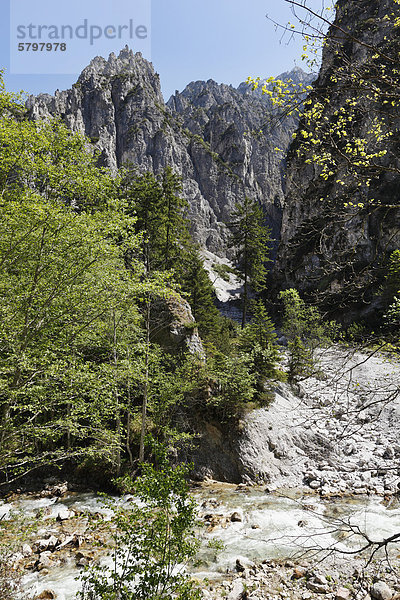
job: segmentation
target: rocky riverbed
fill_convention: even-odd
[[[397,493],[399,483],[400,435],[400,364],[398,359],[374,351],[358,352],[342,347],[335,347],[320,352],[316,374],[293,387],[281,382],[272,387],[273,399],[269,407],[252,411],[244,415],[236,431],[224,431],[215,424],[202,424],[199,428],[200,442],[195,456],[196,474],[201,479],[207,476],[222,481],[266,483],[271,491],[279,487],[293,488],[306,485],[326,496],[345,493],[358,494],[380,494],[391,495]]]
[[[368,570],[364,570],[369,554],[350,558],[341,552],[359,548],[363,536],[355,536],[350,527],[359,526],[362,532],[374,539],[382,539],[400,530],[400,508],[396,497],[392,496],[389,502],[381,497],[352,497],[327,499],[307,488],[269,493],[264,486],[230,485],[209,481],[194,486],[193,491],[198,504],[199,523],[198,534],[202,541],[196,562],[188,568],[199,582],[205,599],[239,598],[312,600],[322,596],[339,600],[358,599],[390,600],[399,590],[397,578],[398,560],[395,552],[390,552],[390,564],[384,560],[384,553],[377,554]],[[8,541],[13,551],[12,561],[14,571],[22,576],[23,587],[37,599],[72,600],[80,586],[78,578],[83,569],[93,563],[109,564],[111,559],[106,555],[110,535],[110,509],[105,508],[94,494],[82,494],[68,490],[68,484],[50,485],[40,493],[10,496],[0,507],[0,513],[5,515],[2,525],[2,541]],[[372,594],[373,586],[378,580],[390,588],[380,597]],[[113,500],[128,507],[135,499],[127,496]]]
[[[283,383],[275,384],[273,401],[269,407],[246,413],[231,438],[210,424],[204,428],[196,460],[196,472],[203,482],[192,484],[199,508],[199,533],[202,543],[196,563],[190,566],[191,574],[200,580],[204,596],[209,599],[272,598],[311,600],[323,594],[331,599],[386,600],[397,598],[399,557],[396,543],[390,543],[372,556],[368,571],[363,570],[378,543],[400,532],[399,482],[400,478],[400,363],[389,356],[375,352],[361,353],[338,347],[320,353],[316,374],[294,387]],[[80,586],[76,579],[84,568],[94,563],[107,564],[107,550],[110,538],[110,514],[93,493],[83,494],[67,483],[52,480],[38,492],[11,494],[0,502],[1,538],[11,554],[13,573],[22,577],[24,588],[40,599],[72,600]],[[125,497],[114,501],[128,506],[136,499]],[[368,547],[362,555],[355,554],[364,544]],[[221,483],[215,480],[233,481],[237,484]]]

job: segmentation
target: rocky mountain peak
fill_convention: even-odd
[[[118,78],[138,83],[143,86],[149,86],[153,88],[156,95],[162,99],[159,77],[155,72],[152,63],[143,58],[141,52],[135,53],[126,45],[120,52],[117,57],[114,52],[110,54],[107,60],[99,56],[95,57],[79,76],[77,83],[81,85],[93,83],[97,81],[114,80]]]
[[[189,214],[195,239],[208,250],[221,256],[226,255],[226,222],[236,202],[247,195],[259,201],[265,210],[267,220],[275,238],[279,237],[283,197],[282,186],[283,160],[274,148],[288,148],[297,121],[290,117],[272,129],[265,126],[268,107],[264,99],[251,92],[244,94],[242,90],[210,80],[190,82],[182,92],[176,92],[165,105],[161,91],[159,78],[152,65],[139,53],[135,54],[126,46],[118,56],[111,54],[108,59],[97,57],[86,67],[70,90],[30,97],[27,103],[32,120],[60,116],[71,130],[84,133],[100,153],[99,163],[114,170],[127,163],[135,165],[140,172],[149,171],[159,173],[167,164],[182,177],[182,193],[189,203]]]

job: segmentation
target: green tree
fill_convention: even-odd
[[[318,10],[307,0],[286,0],[298,21],[290,25],[282,24],[282,28],[303,36],[305,50],[302,58],[313,67],[319,63],[320,53],[323,57],[322,68],[312,87],[299,90],[296,84],[270,80],[264,91],[281,110],[283,115],[298,112],[300,122],[286,158],[287,169],[285,192],[288,216],[294,207],[305,206],[297,213],[295,228],[290,216],[281,250],[285,257],[285,278],[287,282],[300,281],[314,303],[331,310],[349,312],[348,306],[360,308],[367,303],[377,306],[372,297],[379,294],[382,283],[382,263],[400,244],[399,233],[394,224],[398,218],[400,206],[395,191],[400,173],[398,158],[399,131],[398,108],[400,100],[398,81],[399,77],[399,47],[400,7],[398,0],[372,3],[364,2],[335,2]],[[314,49],[319,57],[315,63]]]
[[[220,317],[219,312],[214,303],[215,293],[210,279],[207,272],[204,267],[204,263],[197,248],[188,246],[182,254],[180,262],[176,270],[176,278],[182,289],[187,295],[195,321],[198,324],[200,333],[206,337],[211,334],[213,330],[220,328]]]
[[[93,567],[83,577],[84,584],[79,598],[86,600],[94,596],[100,600],[169,600],[173,598],[180,600],[195,600],[200,597],[199,592],[189,579],[182,565],[196,554],[198,544],[193,530],[195,522],[196,510],[194,499],[190,496],[186,480],[189,468],[183,464],[174,468],[169,465],[165,448],[156,445],[155,460],[157,466],[143,462],[141,476],[135,482],[132,490],[141,503],[128,509],[118,508],[113,519],[116,529],[114,535],[114,564],[113,568]]]
[[[150,173],[139,174],[131,170],[126,171],[122,183],[122,192],[128,201],[128,211],[137,217],[136,232],[143,234],[143,257],[147,271],[171,269],[180,258],[183,248],[189,240],[188,222],[184,215],[188,203],[178,195],[181,191],[180,178],[167,166],[158,177]]]
[[[239,418],[246,409],[247,405],[256,397],[256,376],[251,371],[251,358],[245,353],[238,353],[227,355],[215,350],[201,374],[197,372],[196,377],[203,387],[202,391],[205,397],[205,413],[216,418],[221,422],[228,422],[233,419]]]
[[[400,250],[398,249],[392,253],[390,257],[384,284],[384,295],[386,300],[391,301],[394,297],[400,293]]]
[[[89,436],[90,430],[99,443],[102,438],[105,451],[114,445],[112,431],[107,422],[107,416],[116,408],[108,393],[110,386],[104,384],[98,353],[104,351],[104,339],[98,343],[114,311],[135,312],[134,298],[144,286],[139,280],[141,272],[139,264],[135,273],[125,270],[120,248],[112,241],[127,226],[127,217],[112,208],[91,214],[83,212],[79,213],[54,201],[47,201],[27,191],[25,200],[5,202],[0,208],[0,265],[0,311],[1,317],[0,340],[0,400],[1,404],[0,437],[1,467],[8,471],[8,477],[19,474],[43,461],[60,460],[68,453],[71,433],[78,440]],[[86,353],[97,337],[95,362],[88,373],[87,366],[93,358]],[[88,394],[77,392],[77,380]],[[134,248],[135,239],[130,237],[129,246]],[[96,385],[95,372],[99,380]],[[97,393],[99,400],[93,401]]]
[[[280,353],[278,347],[274,324],[269,316],[264,304],[261,299],[252,303],[252,321],[244,327],[239,336],[239,347],[251,355],[256,373],[259,378],[259,386],[261,385],[265,377],[270,378],[276,374],[276,367],[280,360]]]
[[[164,259],[163,269],[169,269],[173,267],[178,259],[182,250],[189,240],[189,223],[187,219],[184,215],[189,203],[180,196],[182,190],[181,183],[181,178],[174,173],[171,167],[166,166],[162,172],[160,177],[160,181],[162,190],[162,205],[164,233],[164,247],[163,251]]]
[[[83,208],[107,206],[108,198],[116,196],[116,190],[119,184],[119,177],[113,178],[108,171],[97,167],[93,155],[86,149],[86,142],[82,135],[72,133],[62,123],[53,120],[36,122],[23,119],[23,108],[15,98],[1,91],[2,80],[0,75],[0,193],[3,200],[14,200],[24,197],[26,189],[35,190],[44,200],[57,200],[66,205]]]
[[[269,259],[268,256],[269,244],[271,240],[269,228],[265,224],[265,217],[257,202],[246,197],[243,201],[237,203],[230,217],[229,227],[231,232],[229,245],[235,250],[236,265],[243,278],[242,311],[242,329],[246,324],[249,301],[250,289],[257,291],[261,290],[265,284],[266,276],[266,264]]]
[[[289,361],[288,366],[290,380],[297,380],[300,376],[306,378],[317,371],[316,349],[332,342],[339,334],[340,327],[333,321],[325,322],[316,307],[307,305],[296,290],[292,288],[280,292],[279,296],[283,304],[283,330],[288,341]]]

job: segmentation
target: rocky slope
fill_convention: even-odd
[[[282,155],[273,150],[277,146],[285,151],[298,122],[290,116],[282,122],[269,123],[267,118],[269,107],[264,97],[251,92],[248,85],[242,84],[238,89],[209,80],[190,83],[182,93],[177,92],[165,105],[161,91],[159,78],[152,65],[141,56],[125,48],[117,57],[113,54],[106,60],[97,56],[83,72],[70,90],[56,92],[54,96],[45,94],[29,98],[27,105],[31,118],[38,119],[53,116],[60,116],[71,130],[81,132],[88,136],[100,154],[99,163],[114,169],[129,162],[142,171],[158,172],[167,164],[183,177],[183,194],[190,204],[190,216],[194,236],[206,249],[223,256],[226,252],[225,244],[226,234],[224,223],[235,203],[246,195],[257,199],[264,207],[275,237],[279,237],[283,196],[282,189]],[[309,82],[309,77],[300,69],[283,75],[298,81]]]
[[[296,391],[285,384],[278,384],[275,390],[275,399],[268,408],[252,411],[244,416],[237,429],[233,428],[228,432],[216,423],[198,423],[199,446],[194,458],[197,474],[201,479],[207,476],[221,481],[242,482],[266,482],[271,489],[281,486],[292,487],[305,485],[325,496],[345,492],[391,494],[396,493],[399,481],[398,460],[400,455],[399,436],[400,396],[400,363],[383,356],[369,355],[338,348],[323,352],[320,358],[321,376],[305,380]]]
[[[391,0],[374,1],[342,0],[337,4],[337,14],[325,47],[321,70],[310,97],[313,106],[323,113],[317,124],[301,120],[298,135],[289,152],[280,248],[276,269],[278,286],[294,286],[317,299],[350,321],[354,313],[367,315],[377,306],[374,296],[382,280],[385,262],[389,254],[400,245],[400,206],[399,197],[400,165],[398,149],[400,142],[400,125],[397,65],[399,45],[399,27],[394,25],[395,16],[400,16],[400,7]],[[316,160],[309,142],[310,134],[314,136],[318,155],[327,157],[326,177],[322,177],[324,165]],[[346,147],[350,139],[366,146],[351,153]],[[373,133],[379,120],[381,128],[379,135]],[[363,151],[372,158],[365,161]]]

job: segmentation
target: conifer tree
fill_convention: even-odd
[[[252,303],[253,315],[251,322],[244,327],[239,337],[239,343],[241,348],[250,353],[253,360],[254,367],[260,377],[274,377],[276,366],[280,359],[280,354],[278,349],[277,338],[275,331],[275,326],[268,314],[264,304],[260,298],[258,301]]]
[[[243,278],[242,311],[242,329],[246,324],[250,293],[250,289],[257,292],[261,290],[265,284],[266,276],[266,264],[269,260],[268,256],[269,244],[271,240],[269,228],[265,224],[265,217],[257,202],[245,196],[243,201],[237,203],[234,210],[231,214],[231,219],[228,225],[231,231],[229,245],[235,249],[235,255],[236,265]]]
[[[175,262],[180,255],[182,248],[189,240],[189,223],[185,216],[185,212],[189,203],[180,196],[182,190],[181,185],[181,179],[173,171],[171,167],[167,166],[163,171],[160,178],[162,193],[161,192],[162,217],[164,233],[163,268],[168,269],[172,268]]]
[[[199,252],[195,247],[190,247],[181,260],[181,264],[177,273],[178,280],[182,287],[182,290],[188,294],[188,300],[190,304],[194,318],[200,329],[200,333],[206,335],[210,333],[212,329],[218,327],[218,322],[220,318],[218,310],[214,303],[214,290],[210,279],[204,267],[204,264]]]
[[[147,273],[156,270],[165,270],[173,268],[182,255],[182,249],[187,243],[189,239],[188,222],[184,214],[187,207],[187,201],[180,197],[181,187],[179,177],[167,166],[162,173],[157,177],[148,172],[140,175],[133,171],[126,171],[123,183],[123,192],[128,201],[128,212],[137,216],[136,231],[143,234],[143,257]]]

